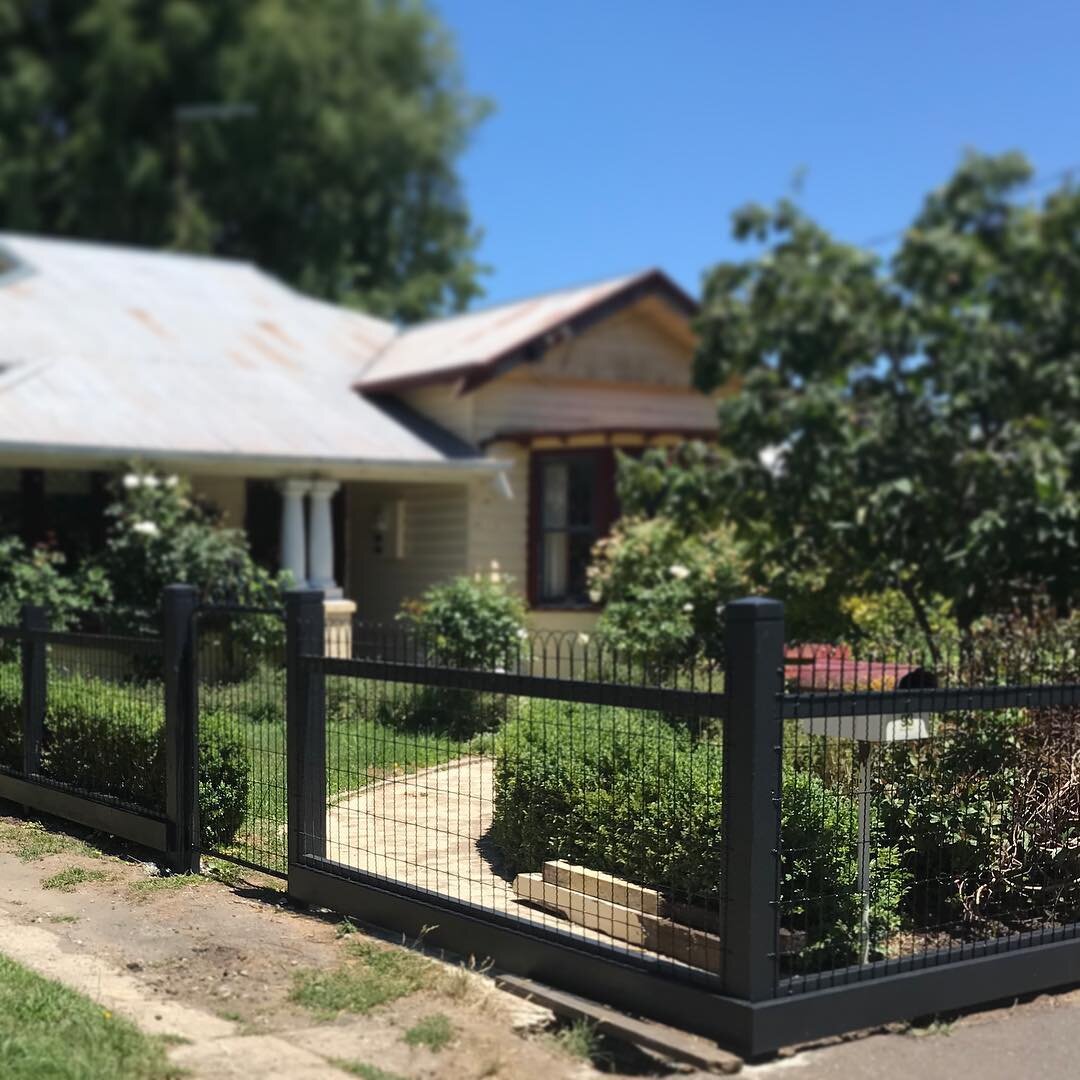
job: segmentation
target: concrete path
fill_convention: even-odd
[[[656,956],[654,952],[523,903],[512,890],[512,878],[497,872],[497,855],[485,840],[492,823],[494,799],[494,763],[489,757],[469,757],[417,772],[387,779],[335,800],[327,812],[327,857],[349,867],[550,928],[574,938],[607,944],[622,954]],[[663,957],[665,965],[684,967],[679,961]]]
[[[950,1024],[906,1033],[874,1035],[803,1052],[795,1056],[759,1066],[745,1066],[742,1075],[755,1080],[935,1080],[1017,1080],[1080,1077],[1080,991],[1047,996],[1014,1007],[972,1014]]]

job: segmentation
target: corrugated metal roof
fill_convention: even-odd
[[[694,301],[658,270],[648,270],[576,288],[566,289],[420,325],[392,338],[369,363],[357,384],[366,389],[388,389],[398,385],[472,373],[490,367],[514,352],[532,345],[554,344],[559,332],[586,313],[624,296],[632,298],[636,292],[651,289],[665,293],[687,313],[694,308]]]
[[[36,446],[132,454],[271,459],[298,463],[410,463],[437,467],[452,461],[444,451],[350,389],[373,356],[396,335],[392,324],[302,296],[246,263],[0,233],[0,245],[17,265],[0,275],[0,450]]]

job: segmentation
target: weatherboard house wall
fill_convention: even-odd
[[[657,270],[405,328],[302,296],[245,263],[0,233],[0,532],[12,530],[5,513],[35,540],[50,526],[50,490],[65,486],[49,478],[88,476],[84,488],[100,500],[101,476],[133,462],[188,475],[197,491],[220,508],[228,525],[247,528],[255,551],[291,569],[295,577],[352,600],[366,619],[390,620],[404,600],[457,573],[506,574],[531,601],[533,622],[540,627],[586,630],[597,613],[579,594],[569,603],[548,603],[537,593],[562,538],[538,548],[538,521],[567,510],[550,486],[570,459],[586,464],[597,523],[612,519],[613,450],[671,443],[712,429],[714,402],[690,389],[693,302]],[[87,514],[100,513],[100,502],[87,502]]]

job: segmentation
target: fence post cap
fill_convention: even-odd
[[[284,596],[287,604],[309,605],[313,606],[317,604],[321,605],[324,601],[324,594],[323,590],[300,587],[286,590]]]
[[[760,621],[775,621],[782,620],[784,616],[784,606],[782,602],[774,599],[763,597],[746,597],[728,602],[722,606],[722,613],[727,622]]]
[[[198,590],[196,586],[186,583],[175,583],[164,586],[164,593],[174,595],[187,594],[197,594]]]

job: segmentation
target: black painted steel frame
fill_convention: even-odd
[[[1080,705],[1080,687],[1074,684],[807,695],[784,694],[783,605],[752,598],[727,605],[725,692],[721,694],[509,673],[465,671],[412,664],[326,657],[322,595],[297,589],[286,602],[286,735],[288,783],[288,890],[294,899],[348,913],[460,954],[494,959],[496,966],[713,1037],[754,1057],[790,1044],[899,1019],[960,1009],[1080,982],[1080,926],[1064,926],[794,979],[777,980],[778,940],[777,894],[780,809],[780,728],[783,718]],[[662,975],[586,941],[570,940],[547,928],[427,891],[352,870],[326,859],[326,761],[325,676],[361,677],[721,717],[724,721],[725,880],[726,958],[723,973],[685,980]],[[163,651],[168,784],[165,817],[140,814],[48,782],[36,774],[46,694],[44,652],[49,641],[114,648],[116,639],[48,632],[40,609],[25,610],[21,627],[0,630],[0,637],[22,642],[25,776],[0,771],[0,796],[163,851],[173,869],[197,869],[197,698],[195,684],[195,590],[176,585],[166,591],[162,640],[131,645],[132,651]]]
[[[1080,928],[1065,927],[828,972],[812,980],[777,980],[778,932],[777,902],[781,775],[779,749],[781,720],[791,717],[878,714],[1080,704],[1080,686],[1003,687],[803,696],[785,695],[783,605],[753,598],[727,605],[725,693],[709,694],[503,673],[463,671],[384,661],[331,659],[323,656],[321,610],[298,596],[288,604],[291,686],[288,747],[291,783],[289,893],[299,901],[335,909],[460,954],[491,958],[498,968],[547,982],[634,1012],[705,1034],[752,1057],[767,1055],[780,1047],[891,1021],[959,1009],[1080,982]],[[318,680],[329,674],[658,709],[724,718],[726,853],[725,907],[727,952],[724,974],[690,982],[671,978],[532,924],[440,895],[345,868],[325,859],[325,809],[312,794],[325,791],[326,778],[305,757],[325,729]]]
[[[4,628],[2,637],[20,642],[23,695],[23,776],[0,771],[0,796],[32,810],[62,818],[160,852],[171,869],[183,872],[198,867],[193,845],[196,808],[195,748],[193,679],[194,663],[191,614],[197,602],[196,590],[188,586],[172,586],[164,591],[162,638],[137,638],[49,630],[46,610],[36,605],[23,606],[19,628]],[[64,645],[103,650],[121,649],[130,654],[163,656],[165,676],[166,805],[164,815],[136,811],[40,776],[42,741],[47,708],[47,645]]]

